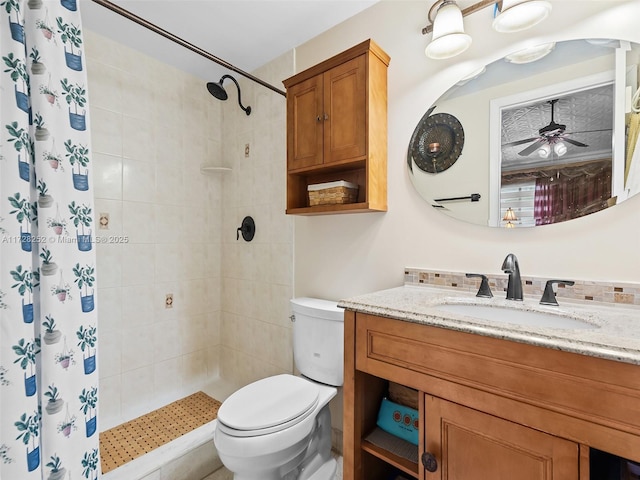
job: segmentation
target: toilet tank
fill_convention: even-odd
[[[336,302],[313,298],[303,297],[291,299],[291,304],[293,315],[293,349],[295,366],[303,375],[313,380],[330,385],[339,386],[343,385],[344,351],[344,309],[338,307]]]

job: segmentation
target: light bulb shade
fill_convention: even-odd
[[[516,221],[517,219],[515,212],[510,206],[506,211],[504,216],[503,217],[503,221],[512,222],[512,221]]]
[[[505,56],[505,61],[516,64],[524,64],[533,62],[542,59],[554,50],[556,43],[554,42],[544,44],[535,46],[524,49]]]
[[[551,151],[551,146],[547,143],[546,143],[540,147],[537,151],[538,155],[542,158],[546,158],[550,155]]]
[[[464,77],[456,83],[457,86],[461,86],[464,85],[470,81],[476,79],[486,71],[486,67],[482,66],[481,68],[474,71]]]
[[[545,0],[502,0],[502,7],[500,12],[493,21],[493,29],[502,33],[508,33],[520,31],[532,27],[547,18],[552,8],[551,2]]]
[[[438,9],[433,24],[433,33],[432,40],[426,48],[425,53],[429,58],[438,59],[443,59],[455,56],[465,51],[471,44],[472,40],[470,36],[464,33],[463,18],[460,10],[455,1],[449,0],[445,0]]]
[[[559,156],[563,156],[567,151],[567,147],[565,143],[561,141],[558,141],[554,146],[553,148],[555,153]]]
[[[515,224],[512,223],[512,222],[508,222],[505,224],[505,228],[515,228]]]

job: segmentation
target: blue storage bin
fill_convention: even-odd
[[[419,439],[419,415],[417,410],[393,402],[384,397],[378,413],[377,425],[386,432],[403,439],[415,445],[418,445]]]

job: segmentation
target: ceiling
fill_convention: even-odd
[[[256,69],[376,3],[380,0],[160,0],[111,0],[119,6],[246,72],[250,73]],[[80,5],[84,27],[106,37],[110,38],[206,80],[217,80],[229,70],[129,20],[90,0],[81,0]]]

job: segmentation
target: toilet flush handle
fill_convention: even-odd
[[[293,313],[289,318],[292,323],[295,322],[296,318],[295,320],[295,316]]]

